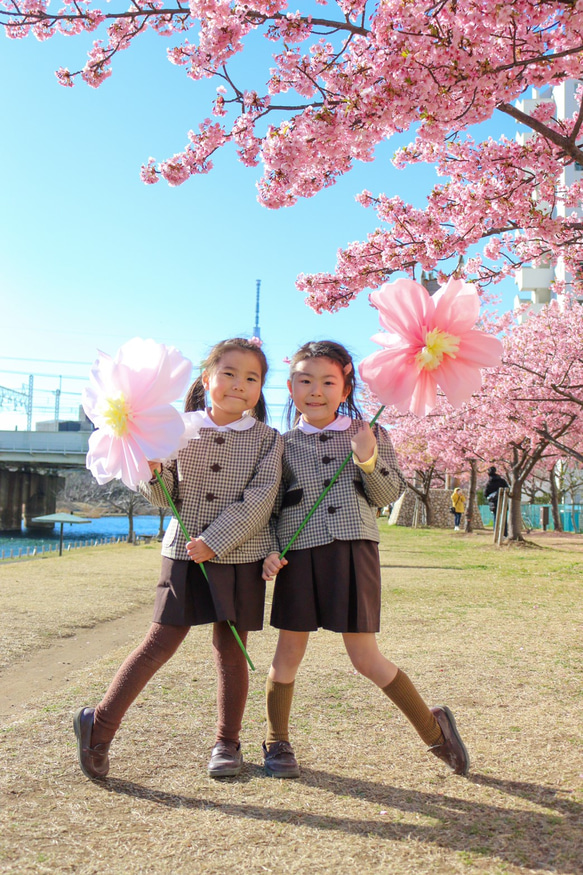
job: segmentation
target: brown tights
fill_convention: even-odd
[[[153,623],[143,642],[127,658],[118,670],[103,699],[95,710],[92,745],[111,742],[127,710],[155,673],[173,656],[190,630],[191,626],[176,626]],[[248,688],[248,674],[246,660],[226,622],[213,624],[213,653],[218,677],[217,698],[218,717],[217,730],[217,739],[238,741]],[[242,642],[246,643],[247,633],[239,631]]]

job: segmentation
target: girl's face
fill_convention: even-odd
[[[345,378],[343,370],[337,362],[325,357],[318,357],[304,360],[298,363],[292,377],[287,384],[295,406],[300,412],[307,423],[320,429],[324,428],[335,420],[338,407],[348,397],[349,389],[345,388]]]
[[[204,388],[209,393],[211,418],[218,425],[227,425],[240,419],[244,412],[255,408],[260,398],[262,387],[262,377],[259,357],[251,351],[235,349],[224,352],[213,371],[203,371],[202,377]]]

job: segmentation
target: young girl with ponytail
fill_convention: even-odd
[[[191,539],[188,543],[175,519],[171,521],[163,541],[161,574],[157,589],[152,626],[141,645],[124,661],[101,702],[94,708],[82,707],[75,716],[74,723],[80,767],[87,778],[105,778],[109,769],[109,746],[128,708],[158,669],[172,657],[193,625],[213,623],[213,652],[217,674],[217,734],[207,771],[212,778],[239,775],[243,761],[239,737],[248,689],[247,660],[228,624],[230,620],[245,645],[249,631],[262,629],[265,589],[261,563],[270,546],[269,519],[281,477],[282,437],[265,423],[266,408],[262,390],[268,369],[265,355],[256,343],[236,337],[216,344],[204,363],[202,372],[187,394],[184,409],[190,413],[190,440],[174,462],[151,462],[152,474],[157,469],[179,511]],[[155,477],[140,486],[140,490],[154,506],[169,505],[163,490]],[[208,581],[198,565],[204,563]]]

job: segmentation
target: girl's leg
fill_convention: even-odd
[[[190,626],[175,626],[153,623],[142,644],[129,655],[117,672],[102,701],[95,709],[92,744],[110,743],[121,723],[123,717],[130,706],[149,681],[162,665],[167,662],[176,651],[190,630]]]
[[[373,681],[397,706],[408,719],[434,755],[443,760],[457,774],[467,774],[469,767],[469,756],[458,732],[453,716],[448,708],[444,706],[429,709],[408,676],[381,654],[374,633],[344,633],[343,637],[348,654],[354,666],[359,672]]]
[[[430,746],[440,743],[443,739],[441,730],[434,716],[406,674],[381,654],[374,633],[344,633],[343,637],[348,654],[356,670],[374,682],[397,706],[405,714],[425,743]]]
[[[213,624],[213,653],[217,675],[217,735],[208,766],[209,777],[216,778],[237,776],[241,772],[243,760],[239,738],[248,691],[249,681],[247,663],[245,656],[227,622],[218,622]],[[247,631],[237,630],[244,646],[247,642]]]
[[[305,653],[310,633],[280,630],[276,651],[266,684],[267,735],[264,745],[265,768],[268,775],[281,778],[293,778],[299,776],[299,768],[289,741],[289,721],[294,689],[295,676]]]
[[[280,630],[276,650],[267,680],[266,688],[267,730],[266,745],[279,741],[289,742],[289,719],[293,695],[295,678],[297,671],[305,653],[309,637],[309,632],[293,632],[285,630]]]
[[[109,769],[109,759],[108,755],[110,744],[128,708],[154,674],[176,651],[188,632],[191,626],[173,626],[154,623],[141,645],[127,658],[118,671],[101,703],[95,708],[81,708],[75,715],[74,728],[77,739],[77,753],[81,769],[88,778],[105,778]]]
[[[227,622],[213,624],[213,653],[217,675],[217,741],[231,742],[238,746],[243,715],[248,693],[249,679],[247,661]],[[247,632],[237,629],[243,644],[247,643]]]

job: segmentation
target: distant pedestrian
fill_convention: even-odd
[[[498,498],[499,490],[503,488],[509,488],[509,485],[505,479],[498,474],[496,468],[493,466],[488,469],[488,474],[489,478],[484,489],[484,494],[494,518],[494,526],[496,521]],[[507,537],[508,532],[506,522],[505,525],[504,536]]]
[[[454,530],[459,532],[461,517],[465,510],[466,501],[466,497],[459,487],[456,487],[451,495],[452,508],[454,512]]]

